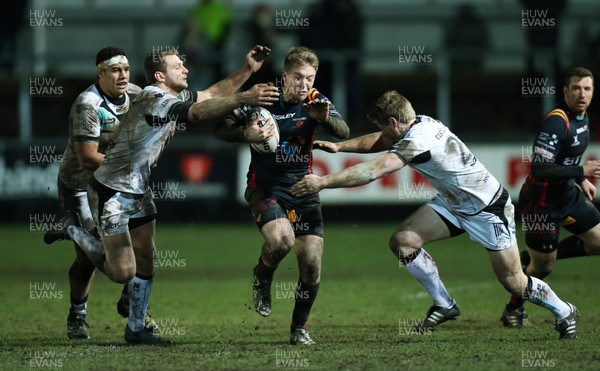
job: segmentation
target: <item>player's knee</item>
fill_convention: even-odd
[[[274,252],[282,252],[287,254],[293,247],[295,242],[295,236],[285,233],[281,233],[273,238],[269,243],[270,248]]]
[[[398,257],[403,256],[409,254],[422,247],[420,243],[420,239],[418,237],[414,232],[408,231],[401,231],[403,232],[398,232],[391,236],[389,243],[389,246],[392,252]]]
[[[134,277],[136,270],[135,265],[129,265],[123,266],[112,270],[108,270],[107,274],[112,281],[122,284],[126,283]]]

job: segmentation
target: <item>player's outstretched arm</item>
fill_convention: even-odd
[[[201,122],[209,120],[219,119],[234,109],[244,104],[255,106],[266,106],[278,101],[279,94],[276,87],[273,87],[266,84],[258,84],[247,90],[236,94],[223,97],[217,97],[194,103],[190,108],[188,112],[188,117],[191,122]]]
[[[240,89],[243,84],[247,81],[251,74],[257,72],[262,67],[264,59],[269,55],[271,49],[265,46],[256,45],[246,54],[245,61],[245,65],[240,68],[224,79],[213,85],[204,91],[198,92],[198,100],[214,97],[221,97],[233,94]]]
[[[325,188],[331,188],[354,187],[364,185],[398,170],[405,166],[404,160],[392,153],[386,153],[370,161],[355,165],[340,172],[321,177],[312,174],[304,176],[302,180],[291,187],[291,192],[294,196],[298,197],[316,193]]]
[[[320,149],[332,153],[340,152],[363,153],[375,153],[391,149],[393,144],[393,140],[387,137],[383,136],[381,132],[376,132],[368,134],[359,137],[336,143],[324,141],[315,141],[314,145],[314,149]]]

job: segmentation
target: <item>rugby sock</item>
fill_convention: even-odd
[[[576,236],[572,235],[560,241],[557,246],[557,260],[569,258],[574,257],[585,256],[589,256],[585,250],[583,241]]]
[[[259,278],[264,279],[272,280],[274,275],[274,273],[277,267],[269,267],[265,265],[263,261],[262,256],[260,256],[259,255],[257,272],[256,273]]]
[[[519,308],[523,306],[524,302],[524,299],[521,297],[523,296],[512,295],[510,300],[508,304],[507,303],[507,308],[510,310],[514,310]]]
[[[67,233],[71,239],[77,243],[82,250],[94,265],[96,268],[105,273],[105,263],[106,259],[104,253],[104,249],[101,241],[95,238],[84,229],[80,227],[70,226],[67,229]]]
[[[570,307],[556,295],[550,287],[543,281],[532,276],[528,276],[528,283],[523,296],[524,299],[529,301],[534,304],[541,306],[551,311],[558,320],[562,319],[567,317],[570,313]]]
[[[144,329],[147,307],[152,288],[153,281],[152,277],[136,274],[132,279],[128,281],[129,303],[129,312],[128,325],[131,330],[135,332],[138,332]]]
[[[74,298],[71,294],[70,300],[71,304],[70,311],[73,312],[83,314],[87,314],[87,296],[82,299],[78,299]]]
[[[448,308],[453,304],[453,300],[448,293],[443,283],[440,278],[438,269],[432,257],[422,248],[411,254],[412,261],[411,259],[406,257],[401,258],[409,273],[419,281],[426,289],[432,298],[435,305],[444,308]]]
[[[291,328],[301,327],[304,328],[308,319],[310,311],[312,307],[318,292],[320,284],[310,285],[299,279],[296,290],[294,311],[293,309]]]

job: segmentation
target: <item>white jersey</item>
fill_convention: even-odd
[[[478,160],[461,140],[439,121],[427,116],[419,115],[403,139],[396,143],[390,152],[396,154],[408,165],[424,176],[446,201],[448,205],[455,211],[464,214],[471,215],[479,212],[496,200],[500,195],[501,186],[497,179],[489,173],[483,164]]]
[[[150,189],[149,184],[149,179],[152,167],[155,166],[166,144],[176,131],[178,123],[188,122],[188,114],[189,108],[195,99],[195,95],[187,91],[179,95],[186,98],[185,102],[181,99],[154,86],[146,86],[133,102],[128,113],[123,119],[119,127],[113,136],[104,160],[100,167],[94,172],[94,176],[99,182],[112,189],[123,192],[135,194],[143,194]]]
[[[78,160],[74,142],[98,142],[98,152],[104,153],[108,145],[109,140],[118,126],[123,115],[129,110],[130,102],[141,90],[139,86],[129,83],[126,93],[122,99],[112,101],[101,93],[97,84],[92,85],[80,94],[72,105],[69,114],[69,134],[67,146],[64,152],[59,171],[59,179],[71,189],[80,190],[85,190],[93,171],[82,166]]]

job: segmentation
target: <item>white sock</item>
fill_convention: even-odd
[[[558,320],[565,318],[571,313],[570,307],[555,294],[548,284],[541,280],[532,276],[528,276],[529,280],[523,296],[524,299],[529,301],[532,303],[550,310]]]
[[[136,275],[128,282],[129,302],[129,315],[128,324],[131,330],[135,332],[143,330],[145,323],[146,312],[149,299],[152,289],[153,279],[146,280],[141,278]]]
[[[106,260],[104,252],[104,248],[102,242],[90,234],[83,227],[69,226],[67,229],[67,233],[72,240],[76,242],[90,260],[100,271],[105,272],[105,262]]]
[[[426,289],[432,298],[435,305],[444,308],[448,308],[453,304],[453,300],[448,293],[442,281],[441,281],[437,267],[432,257],[422,248],[418,250],[418,255],[410,262],[405,265],[410,274],[418,280]]]

